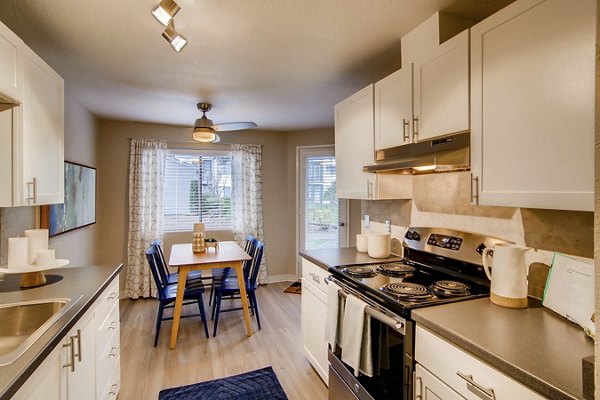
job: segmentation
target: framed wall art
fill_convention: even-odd
[[[41,222],[42,228],[48,228],[50,236],[55,236],[76,229],[96,223],[96,169],[92,167],[87,166],[76,163],[65,161],[64,166],[64,184],[65,200],[63,204],[57,204],[46,206],[42,206],[41,213]]]

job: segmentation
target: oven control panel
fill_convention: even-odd
[[[449,236],[436,234],[431,234],[428,239],[427,244],[438,247],[446,249],[458,251],[460,249],[463,239],[458,237]]]

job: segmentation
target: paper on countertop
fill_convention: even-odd
[[[548,277],[544,294],[543,305],[581,326],[586,332],[590,331],[595,334],[595,325],[592,319],[594,312],[594,267],[593,260],[566,256],[559,253],[554,253],[552,264]]]

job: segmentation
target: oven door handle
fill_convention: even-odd
[[[365,313],[378,321],[400,333],[404,336],[406,325],[404,319],[400,317],[395,316],[395,317],[390,316],[369,304],[365,308]],[[341,297],[346,298],[349,294],[344,291],[344,285],[337,281],[331,276],[327,276],[323,281],[327,284],[333,282],[339,285],[342,289],[338,293]],[[357,295],[360,299],[370,304],[370,301],[361,295]]]

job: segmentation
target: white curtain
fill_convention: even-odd
[[[126,284],[127,296],[133,299],[154,296],[156,292],[156,286],[147,262],[145,251],[153,240],[162,238],[163,206],[163,187],[167,142],[159,140],[137,139],[132,139],[130,149],[129,184],[129,222],[127,276]]]
[[[253,235],[264,242],[263,229],[262,188],[262,172],[261,145],[232,144],[232,202],[234,226],[234,239],[243,247],[248,234]],[[258,278],[259,283],[266,283],[268,278],[266,258],[266,245]]]

